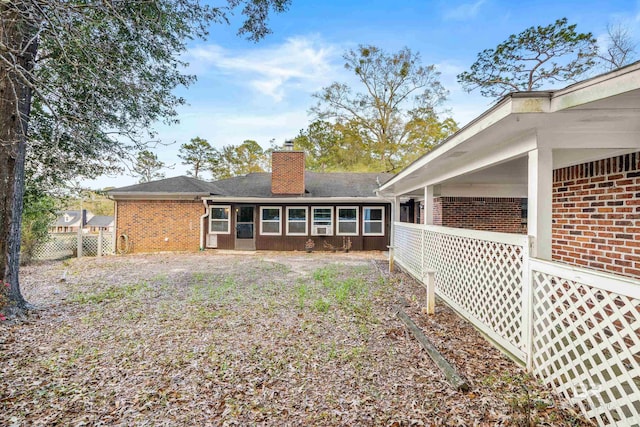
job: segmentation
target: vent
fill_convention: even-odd
[[[218,247],[217,238],[218,237],[217,234],[208,234],[207,237],[206,247],[209,248],[216,248]]]
[[[329,235],[330,233],[329,227],[327,226],[314,226],[313,229],[313,234],[316,235]]]

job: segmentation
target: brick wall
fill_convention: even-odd
[[[522,224],[522,198],[460,197],[440,197],[434,199],[434,224],[449,227],[511,233],[526,233],[526,224]]]
[[[305,193],[305,161],[304,152],[298,151],[277,151],[272,153],[272,193],[278,195],[300,195]]]
[[[640,279],[640,152],[560,169],[554,171],[553,198],[553,259],[572,264],[624,275]]]
[[[442,226],[443,225],[442,220],[442,201],[440,197],[433,199],[433,224]]]
[[[117,237],[124,233],[128,236],[130,244],[130,252],[183,251],[198,251],[200,246],[200,218],[205,212],[204,207],[201,201],[183,201],[161,200],[155,201],[135,200],[133,201],[117,201]]]

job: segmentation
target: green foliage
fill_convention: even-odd
[[[544,85],[575,80],[595,65],[594,58],[597,52],[596,40],[591,33],[579,33],[575,32],[576,24],[568,25],[565,17],[547,26],[530,27],[517,35],[512,35],[494,49],[487,49],[478,54],[478,58],[469,71],[458,74],[458,82],[469,92],[479,87],[482,96],[499,97],[514,91],[530,91],[538,89]]]
[[[305,152],[306,169],[323,172],[346,171],[364,171],[375,170],[376,165],[365,145],[356,125],[350,122],[346,124],[338,123],[334,124],[327,121],[317,120],[310,124],[308,128],[300,131],[299,135],[294,140],[294,148]]]
[[[110,199],[101,192],[99,191],[83,191],[80,197],[60,199],[56,202],[64,205],[67,210],[80,210],[82,204],[82,209],[86,209],[96,215],[114,216],[115,207],[114,201]]]
[[[318,269],[313,272],[313,276],[314,280],[322,283],[324,287],[330,287],[332,283],[338,275],[339,272],[337,266],[331,264],[327,266]]]
[[[300,283],[295,286],[294,291],[296,295],[297,302],[300,309],[304,309],[305,301],[309,294],[309,286],[303,283]]]
[[[284,12],[291,0],[229,0],[221,6],[207,6],[196,0],[65,1],[15,0],[0,2],[2,21],[0,59],[0,121],[4,136],[0,146],[0,199],[7,201],[0,209],[0,276],[10,280],[12,298],[23,308],[27,306],[20,293],[18,275],[20,228],[8,225],[21,223],[23,188],[51,194],[72,179],[93,178],[105,173],[122,171],[122,161],[131,161],[131,154],[146,149],[153,136],[151,126],[157,122],[173,123],[183,99],[173,94],[175,87],[189,85],[195,77],[184,74],[186,64],[181,58],[189,42],[198,38],[204,39],[212,22],[226,22],[234,8],[241,7],[245,18],[239,32],[255,42],[269,32],[266,22],[271,11]]]
[[[165,177],[164,173],[160,172],[165,166],[165,163],[159,160],[156,154],[148,150],[143,150],[137,154],[135,165],[132,166],[132,176],[139,177],[139,182],[144,183],[163,178]]]
[[[447,125],[434,126],[426,124],[440,121],[436,110],[446,99],[447,92],[439,81],[439,74],[433,65],[422,66],[419,54],[405,48],[396,53],[388,54],[376,46],[362,45],[356,50],[351,50],[344,54],[345,68],[356,75],[363,90],[359,92],[345,83],[335,82],[314,95],[318,102],[310,111],[318,121],[330,121],[334,126],[332,130],[323,124],[313,126],[299,137],[298,144],[321,154],[320,167],[387,172],[393,172],[403,168],[421,150],[429,149],[448,135],[447,131],[456,130],[452,118]],[[347,151],[346,158],[336,150],[327,149],[344,144]]]
[[[268,169],[269,161],[269,153],[262,148],[255,140],[245,140],[242,144],[225,146],[220,150],[214,148],[210,163],[210,171],[215,179],[223,179],[255,172],[264,172]]]
[[[7,319],[3,312],[10,305],[9,292],[9,286],[2,281],[0,281],[0,321],[4,321]]]
[[[214,152],[213,148],[208,141],[199,137],[196,137],[191,139],[189,143],[182,144],[179,152],[178,157],[182,159],[182,164],[188,165],[192,168],[187,171],[187,174],[198,178],[200,173],[212,159]]]
[[[56,211],[59,206],[58,201],[52,197],[37,191],[33,188],[29,188],[24,197],[24,207],[22,219],[21,236],[21,251],[20,260],[21,264],[25,265],[31,262],[36,246],[46,241],[48,237],[48,228],[54,221],[56,217]]]
[[[319,312],[324,313],[328,312],[331,303],[323,298],[319,298],[314,301],[313,306],[314,309]]]
[[[175,122],[176,108],[185,102],[171,92],[175,87],[190,85],[195,77],[183,74],[185,62],[179,58],[190,40],[206,37],[211,22],[225,22],[235,8],[241,8],[245,19],[238,33],[256,42],[270,32],[266,22],[271,12],[285,12],[291,0],[229,0],[226,5],[212,7],[195,0],[169,0],[113,2],[86,2],[82,1],[52,2],[17,0],[5,6],[26,22],[31,22],[38,35],[38,61],[33,75],[17,73],[24,81],[35,88],[29,122],[28,168],[38,175],[43,188],[54,184],[60,185],[70,178],[81,176],[92,178],[105,173],[121,171],[122,160],[131,159],[131,153],[145,149],[150,136],[149,129],[155,121]],[[1,58],[12,64],[18,55],[6,45]]]
[[[111,286],[105,289],[95,293],[85,292],[72,295],[72,301],[82,304],[99,304],[104,302],[115,301],[128,298],[146,291],[150,290],[151,288],[148,282],[143,281],[138,283],[126,285],[115,286]]]

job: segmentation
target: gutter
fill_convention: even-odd
[[[387,199],[380,197],[298,197],[300,196],[288,197],[267,198],[261,197],[243,197],[221,196],[210,196],[208,197],[203,197],[203,201],[221,202],[230,203],[315,203],[333,203],[338,202],[361,203],[375,202],[376,203],[384,203]]]

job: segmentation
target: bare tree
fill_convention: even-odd
[[[632,34],[628,27],[621,24],[607,24],[607,33],[606,46],[599,49],[597,55],[600,61],[607,71],[611,71],[618,69],[635,61],[637,53],[635,49],[638,43],[634,42]]]

